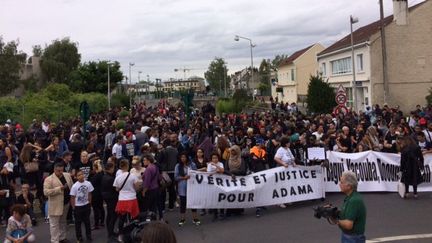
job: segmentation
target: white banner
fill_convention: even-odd
[[[343,153],[330,151],[327,155],[329,162],[329,169],[324,171],[325,188],[326,192],[339,192],[340,190],[338,185],[340,177],[343,171],[350,170],[356,173],[359,182],[358,187],[358,191],[363,192],[379,192],[377,191],[393,192],[397,192],[397,185],[399,181],[398,173],[400,168],[400,154],[384,153],[370,151],[358,153]],[[431,177],[432,155],[425,155],[425,167],[423,175],[424,182],[418,186],[418,191],[432,191]]]
[[[290,168],[279,167],[259,172],[246,176],[240,176],[233,178],[231,176],[193,171],[189,172],[190,178],[187,183],[187,208],[205,208],[209,209],[224,208],[248,208],[294,202],[314,199],[325,198],[322,167],[318,166],[307,167],[299,166]]]

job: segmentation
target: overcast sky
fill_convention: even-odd
[[[135,83],[138,78],[138,71],[142,71],[141,79],[167,78],[183,78],[183,72],[174,72],[175,68],[194,69],[186,73],[186,77],[193,75],[203,76],[210,62],[216,57],[223,57],[228,64],[229,74],[250,65],[250,53],[249,44],[247,40],[233,41],[236,34],[251,38],[256,46],[254,50],[254,66],[258,66],[263,58],[272,58],[277,54],[290,54],[311,44],[318,42],[326,47],[349,33],[349,16],[352,14],[360,19],[355,29],[379,19],[379,7],[378,0],[236,0],[1,0],[0,13],[0,35],[7,41],[19,39],[20,44],[19,48],[28,54],[32,54],[32,46],[38,44],[43,46],[58,38],[68,37],[78,43],[83,62],[94,60],[115,60],[120,62],[125,75],[129,75],[128,62],[134,62],[132,69],[132,79]],[[392,13],[392,0],[384,0],[386,16]],[[409,6],[422,2],[424,0],[409,0]]]

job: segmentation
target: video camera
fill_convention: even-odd
[[[155,214],[151,212],[147,213],[140,213],[137,218],[133,220],[128,224],[124,227],[123,232],[124,230],[123,242],[126,243],[140,243],[141,241],[141,237],[140,235],[143,228],[152,221],[154,221],[156,218]]]
[[[319,219],[322,217],[327,219],[328,221],[330,218],[337,219],[339,218],[339,211],[337,207],[330,204],[327,205],[315,207],[313,208],[314,212],[314,216]]]

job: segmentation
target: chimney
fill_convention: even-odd
[[[407,25],[408,21],[408,1],[406,0],[393,0],[393,8],[394,16],[393,20],[395,21],[397,25]]]

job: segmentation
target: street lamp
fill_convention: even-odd
[[[130,105],[130,109],[132,109],[132,103],[131,94],[130,87],[132,83],[130,82],[132,82],[131,73],[131,67],[135,65],[134,63],[129,62],[129,88],[128,86],[129,90],[128,88],[129,99]]]
[[[140,81],[141,83],[140,77],[140,73],[141,75],[142,71],[138,71],[138,82],[136,88],[137,86],[138,92],[137,92],[139,96],[139,103],[141,103],[141,87],[140,89],[141,84]]]
[[[250,43],[251,62],[251,79],[253,83],[253,49],[256,45],[252,43],[252,40],[250,38],[244,37],[237,35],[236,34],[234,40],[237,41],[241,40],[239,39],[244,39],[249,41]],[[247,89],[249,92],[249,83],[247,79],[246,82]]]
[[[108,68],[107,81],[108,85],[107,90],[108,108],[109,111],[111,108],[111,98],[110,81],[110,65],[115,63],[109,62],[107,62],[107,70]]]
[[[352,71],[353,79],[352,86],[352,90],[353,96],[352,94],[353,100],[353,107],[356,112],[357,112],[357,101],[356,82],[355,68],[354,51],[354,45],[353,28],[353,24],[357,23],[359,21],[358,18],[354,17],[351,14],[350,19],[351,43],[351,47]]]

